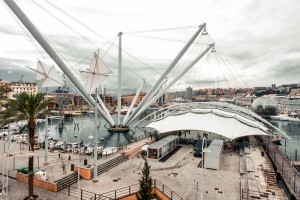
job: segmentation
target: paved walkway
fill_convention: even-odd
[[[220,170],[203,169],[197,168],[201,158],[194,157],[192,147],[191,145],[184,145],[181,149],[174,154],[170,159],[163,163],[153,159],[148,159],[149,165],[151,165],[150,174],[152,178],[158,180],[184,198],[192,200],[201,194],[201,191],[208,191],[204,195],[205,199],[221,199],[229,199],[234,200],[240,198],[240,189],[239,164],[239,155],[226,152],[224,153]],[[136,157],[99,176],[99,183],[94,183],[90,180],[81,180],[81,189],[99,194],[136,184],[141,177],[142,169],[145,161],[140,157]],[[200,177],[204,177],[204,186],[204,190],[201,190],[201,182],[203,179]],[[217,187],[219,190],[215,190]],[[218,193],[220,191],[223,193]]]
[[[222,157],[222,163],[219,170],[201,169],[197,167],[202,159],[193,156],[192,145],[185,145],[175,153],[165,162],[159,162],[153,159],[147,159],[151,167],[151,177],[158,180],[184,198],[192,200],[197,198],[203,191],[204,195],[204,199],[212,199],[216,200],[227,199],[235,200],[240,198],[239,156],[239,154],[225,151]],[[80,183],[82,189],[99,194],[135,184],[137,184],[141,176],[142,169],[145,161],[140,157],[136,157],[99,176],[99,183],[94,183],[90,180],[81,180]],[[45,169],[48,173],[48,178],[51,181],[66,175],[62,173],[61,162],[58,158],[58,152],[49,153],[49,166],[42,166],[44,152],[42,149],[34,152],[39,156],[40,168]],[[17,143],[12,152],[13,156],[10,157],[10,175],[14,175],[16,172],[13,168],[13,157],[18,157],[15,161],[15,168],[22,166],[27,166],[26,150],[19,150]],[[14,190],[19,191],[18,187],[23,187],[25,191],[21,194],[14,194],[22,196],[27,193],[26,184],[21,183],[11,180],[9,186]],[[71,199],[70,197],[66,197],[60,193],[57,194],[49,192],[44,193],[50,195],[46,199]],[[126,150],[131,150],[150,141],[150,138],[142,141],[136,142],[127,146]],[[79,163],[78,155],[71,154],[71,163]],[[119,152],[109,157],[99,159],[98,162],[100,163],[119,155]],[[88,163],[93,163],[93,157],[87,156]],[[61,154],[61,157],[67,158],[69,154]],[[42,195],[44,190],[37,189]],[[34,165],[37,167],[37,157]],[[0,148],[4,144],[0,141]],[[17,186],[11,186],[13,182]],[[2,152],[0,157],[2,161]],[[76,183],[73,187],[77,187]]]
[[[54,181],[59,179],[71,173],[70,169],[72,163],[76,165],[83,165],[84,158],[86,158],[89,164],[93,164],[94,162],[93,156],[81,156],[79,160],[78,154],[66,153],[59,153],[58,151],[50,152],[48,154],[48,165],[46,166],[44,165],[45,159],[45,153],[44,149],[34,150],[35,156],[34,167],[47,171],[47,179],[54,182]],[[28,159],[27,155],[29,148],[27,144],[23,144],[15,143],[12,148],[10,152],[11,156],[6,158],[7,152],[7,143],[1,140],[0,143],[0,157],[1,161],[3,160],[3,150],[5,150],[4,162],[5,164],[4,169],[4,173],[7,174],[7,159],[9,159],[9,163],[8,167],[10,176],[15,177],[17,172],[17,168],[22,167],[28,167]],[[130,144],[122,150],[106,157],[104,156],[98,160],[98,165],[117,156],[122,152],[131,150],[146,143],[152,141],[148,138],[143,140]],[[64,161],[67,165],[67,173],[65,174],[63,173],[62,164]],[[0,168],[0,173],[2,173],[2,162],[1,163]],[[72,156],[70,162],[68,160],[68,156]]]
[[[24,183],[19,182],[13,179],[9,179],[9,190],[8,194],[9,200],[21,200],[27,196],[28,196],[28,185]],[[34,190],[34,194],[35,194],[42,198],[40,199],[47,200],[70,200],[75,199],[70,197],[65,194],[61,193],[55,193],[45,190],[35,187]]]

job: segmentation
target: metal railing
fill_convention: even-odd
[[[78,197],[78,195],[80,196],[80,199],[85,200],[114,200],[123,198],[129,196],[134,195],[138,192],[140,188],[140,184],[136,184],[121,188],[100,194],[98,194],[84,190],[80,189],[80,193],[78,194],[78,190],[77,188],[71,187],[69,185],[67,192],[68,196]],[[183,200],[183,198],[165,185],[159,181],[155,179],[153,179],[153,183],[152,187],[158,190],[168,198],[172,200]]]
[[[173,200],[183,200],[183,198],[172,190],[163,184],[159,181],[155,179],[153,181],[153,187],[157,189],[170,199]]]
[[[281,149],[276,145],[271,142],[270,138],[266,136],[262,136],[261,139],[263,143],[264,149],[268,152],[269,156],[273,163],[276,168],[276,171],[281,174],[282,177],[287,185],[288,189],[294,194],[297,199],[300,199],[300,174],[291,163],[293,160],[291,156],[287,156],[284,151],[284,150]]]

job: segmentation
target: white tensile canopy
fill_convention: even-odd
[[[218,134],[232,140],[240,137],[254,135],[268,135],[268,128],[259,122],[250,117],[242,116],[237,113],[227,112],[223,110],[215,109],[195,109],[188,111],[181,111],[178,113],[168,116],[167,117],[150,123],[146,127],[155,129],[160,133],[183,130],[200,130]]]
[[[95,52],[93,59],[89,68],[88,71],[80,71],[81,75],[82,78],[85,84],[85,88],[88,93],[90,94],[95,91],[95,90],[98,86],[104,82],[104,81],[112,71],[106,66],[96,53]]]
[[[37,70],[36,81],[43,81],[41,87],[50,87],[63,86],[64,84],[62,80],[59,75],[54,66],[50,67],[41,61],[38,61],[37,66]]]

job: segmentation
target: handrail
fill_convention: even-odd
[[[121,188],[107,192],[99,194],[80,189],[80,193],[81,199],[100,200],[110,200],[119,199],[128,196],[136,194],[139,190],[140,189],[139,184],[136,184],[132,185]],[[161,182],[153,178],[153,182],[152,187],[159,190],[162,193],[169,198],[173,200],[183,200],[183,198],[175,192]],[[71,196],[77,197],[78,195],[78,189],[70,186],[68,188],[68,195]]]

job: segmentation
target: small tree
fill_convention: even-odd
[[[150,176],[150,167],[152,166],[149,166],[146,159],[145,160],[144,166],[142,172],[143,175],[141,180],[139,180],[140,186],[140,188],[136,195],[137,199],[140,200],[151,200],[153,196],[152,195],[151,193],[152,189],[152,178]]]

